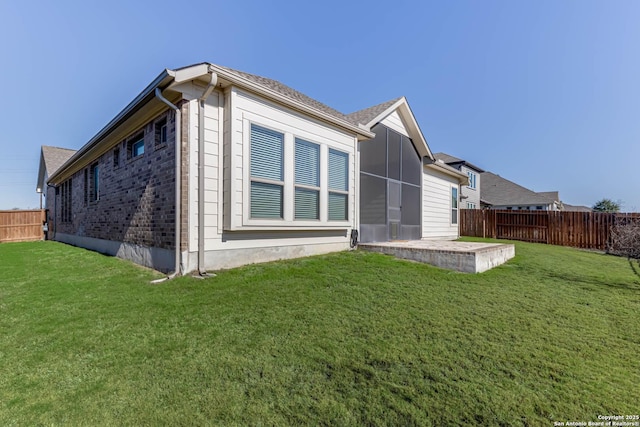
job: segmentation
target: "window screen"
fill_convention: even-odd
[[[386,159],[387,155],[387,128],[381,125],[377,125],[371,130],[375,133],[375,137],[371,140],[362,142],[360,145],[360,167],[362,171],[381,176],[386,176],[386,169],[387,163]]]
[[[401,221],[403,225],[420,225],[421,223],[420,213],[421,203],[421,192],[420,187],[416,187],[408,184],[402,184],[402,200]]]
[[[422,164],[421,159],[414,147],[412,142],[409,138],[402,136],[402,181],[411,183],[417,185],[421,185],[422,171]]]
[[[388,173],[388,177],[392,179],[399,180],[401,179],[400,169],[401,157],[401,135],[393,131],[389,130],[388,133],[388,151],[387,149],[388,156],[387,163]]]
[[[366,224],[386,224],[387,198],[387,179],[376,177],[364,174],[361,174],[360,179],[361,190],[360,193],[360,213],[361,223]]]

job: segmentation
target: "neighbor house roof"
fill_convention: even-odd
[[[437,160],[441,160],[445,163],[454,166],[460,165],[464,165],[470,168],[475,170],[480,173],[485,172],[484,170],[467,161],[445,153],[441,152],[433,154]]]
[[[41,146],[41,156],[38,177],[37,188],[44,190],[45,180],[45,176],[50,176],[54,173],[67,161],[76,153],[76,150],[50,146]]]
[[[77,150],[70,149],[50,146],[42,146],[42,156],[44,160],[47,172],[50,174],[54,172],[60,168]]]
[[[539,194],[543,196],[548,198],[551,202],[560,202],[559,192],[557,191],[553,191],[549,192],[540,192],[536,193]]]
[[[480,184],[481,188],[481,202],[494,206],[523,205],[547,205],[553,202],[549,197],[535,192],[490,172],[485,172],[481,174],[481,180]]]
[[[563,210],[565,211],[580,212],[593,212],[592,208],[587,206],[573,205],[563,203]]]

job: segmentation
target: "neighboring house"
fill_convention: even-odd
[[[578,212],[593,212],[593,210],[591,207],[578,205],[572,205],[565,203],[562,204],[564,212],[565,211]]]
[[[515,210],[551,210],[555,211],[562,210],[562,204],[559,198],[558,192],[545,192],[537,193],[490,172],[485,172],[481,174],[481,203],[483,208]]]
[[[458,170],[467,175],[469,181],[467,185],[461,187],[461,209],[481,209],[481,174],[485,171],[471,163],[445,153],[440,152],[433,155],[435,158]]]
[[[45,197],[50,193],[47,190],[47,182],[50,176],[55,172],[76,153],[76,150],[49,146],[42,146],[41,151],[39,169],[36,192]],[[47,204],[50,209],[55,201],[54,199],[51,204]],[[49,223],[52,219],[51,216],[47,217]],[[53,214],[53,210],[50,210],[49,215]]]
[[[205,63],[173,70],[165,70],[121,112],[56,171],[48,175],[47,207],[51,213],[49,228],[53,239],[115,255],[164,271],[182,273],[229,268],[245,264],[345,250],[356,241],[358,229],[360,241],[431,238],[454,239],[458,237],[458,188],[467,182],[467,176],[435,160],[404,97],[347,116],[276,81],[216,65]]]

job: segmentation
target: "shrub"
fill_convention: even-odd
[[[640,218],[624,218],[618,220],[617,224],[611,229],[611,238],[609,252],[616,255],[626,256],[630,258],[640,259]]]

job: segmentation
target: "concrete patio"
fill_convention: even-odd
[[[480,273],[505,263],[515,256],[515,247],[511,244],[502,244],[469,242],[447,241],[412,240],[410,241],[400,241],[365,243],[361,243],[357,246],[363,250],[391,255],[401,258],[430,264],[442,268],[469,273]]]

